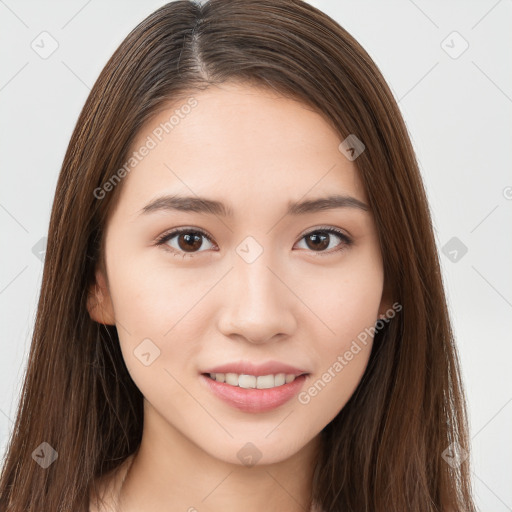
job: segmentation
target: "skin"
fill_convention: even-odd
[[[127,465],[102,480],[108,502],[118,498],[124,512],[162,510],[191,511],[305,511],[309,503],[314,463],[321,431],[346,404],[363,375],[371,350],[372,340],[306,405],[294,399],[265,414],[242,412],[221,401],[200,382],[200,371],[222,363],[246,359],[258,363],[275,359],[310,371],[303,390],[319,379],[365,328],[372,327],[391,305],[383,296],[383,267],[377,231],[371,211],[345,207],[298,216],[284,215],[289,200],[321,198],[334,193],[349,195],[369,204],[355,165],[337,149],[342,140],[321,115],[298,102],[258,88],[230,83],[194,94],[199,104],[124,178],[119,200],[107,223],[105,238],[105,269],[97,268],[97,284],[90,293],[89,313],[96,322],[117,325],[122,352],[132,378],[145,397],[143,440],[120,492]],[[224,202],[234,210],[234,218],[187,212],[160,211],[140,216],[140,210],[153,199],[165,193],[206,196]],[[154,244],[158,236],[178,227],[200,229],[211,235],[187,258],[175,257],[171,251]],[[340,228],[354,243],[336,252],[345,243],[335,235],[329,235],[329,247],[315,252],[315,245],[307,245],[305,235],[327,227]],[[166,122],[181,102],[160,113],[137,134],[132,150],[138,149],[159,123]],[[134,355],[134,350],[147,337],[160,349],[160,355],[147,367]],[[249,264],[235,250],[247,236],[253,236],[264,252]],[[252,468],[241,463],[236,453],[249,441],[261,452],[261,459]],[[187,246],[176,236],[166,244],[183,253]]]

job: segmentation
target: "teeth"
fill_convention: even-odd
[[[268,389],[284,385],[285,383],[289,383],[295,380],[296,376],[292,374],[287,374],[281,373],[273,375],[257,376],[242,374],[241,375],[233,373],[209,373],[210,377],[218,382],[224,382],[230,385],[248,389],[250,388],[263,389]]]
[[[234,386],[238,386],[239,382],[238,379],[238,375],[231,373],[226,373],[225,376],[225,381],[226,383]]]

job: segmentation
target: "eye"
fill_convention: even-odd
[[[211,248],[214,246],[209,235],[202,230],[189,228],[179,228],[163,235],[157,239],[156,244],[158,246],[162,245],[176,256],[191,257],[198,252],[205,252],[198,250],[204,246],[203,239],[206,239],[210,246],[205,249]],[[306,248],[311,250],[318,255],[323,255],[323,253],[331,254],[345,249],[353,243],[352,239],[343,232],[335,228],[318,228],[302,236],[300,241],[305,240]],[[333,248],[331,243],[333,235],[341,241],[335,250],[328,250]]]
[[[340,230],[335,228],[318,228],[303,235],[300,241],[305,240],[306,248],[310,249],[314,252],[319,253],[318,256],[323,256],[324,253],[331,254],[345,249],[353,243],[353,240]],[[326,249],[332,249],[332,235],[341,240],[336,249],[327,251]]]
[[[166,245],[169,250],[174,253],[175,256],[192,257],[195,252],[204,252],[197,250],[203,246],[203,239],[205,239],[212,245],[213,245],[209,236],[201,230],[188,228],[180,228],[165,234],[156,241],[156,245]],[[177,239],[173,241],[174,237]]]

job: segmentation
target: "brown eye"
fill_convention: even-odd
[[[212,247],[213,245],[209,237],[204,232],[190,229],[178,229],[180,230],[175,230],[163,236],[157,241],[157,245],[167,245],[169,249],[177,255],[181,255],[184,257],[189,256],[193,256],[194,253],[203,252],[199,250],[203,247],[205,239]]]
[[[300,239],[305,241],[306,248],[314,252],[331,254],[347,247],[352,243],[351,239],[341,231],[333,228],[327,229],[319,229],[309,232]],[[341,243],[331,245],[336,238],[341,239]],[[332,249],[334,247],[338,247],[331,251],[326,249]]]
[[[177,235],[177,243],[180,249],[189,252],[189,251],[193,252],[201,248],[202,242],[202,236],[194,233],[195,234],[185,233]]]
[[[329,244],[330,235],[318,232],[307,235],[305,238],[307,246],[313,250],[323,250],[327,248]]]
[[[200,230],[185,228],[174,230],[158,239],[156,245],[163,245],[177,256],[187,257],[191,257],[196,253],[203,252],[204,244],[205,239],[210,246],[205,249],[211,249],[214,245],[208,235]],[[303,236],[300,241],[304,240],[308,250],[319,255],[327,254],[331,254],[344,249],[352,244],[352,240],[346,234],[339,230],[334,228],[326,228],[312,231]],[[337,237],[341,242],[337,244],[333,243]],[[334,250],[328,250],[334,248]]]

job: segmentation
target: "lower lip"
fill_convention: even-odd
[[[264,412],[274,409],[286,403],[298,394],[306,379],[306,375],[302,375],[298,377],[292,382],[274,388],[266,389],[259,389],[255,388],[247,389],[215,381],[209,377],[201,374],[200,377],[214,394],[233,407],[243,411],[255,413]]]

